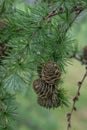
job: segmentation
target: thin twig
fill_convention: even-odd
[[[60,6],[59,10],[56,9],[52,11],[46,16],[43,18],[43,22],[44,22],[48,19],[56,15],[60,14],[65,13],[64,9],[61,7]]]
[[[76,19],[81,13],[84,9],[85,8],[81,7],[77,8],[79,7],[75,8],[74,12],[75,10],[75,15],[72,20],[71,18],[71,21],[70,21],[68,26],[65,31],[66,33],[72,25]]]
[[[86,66],[86,71],[81,81],[79,81],[77,85],[78,85],[78,89],[74,98],[73,99],[73,106],[72,104],[71,112],[67,114],[67,122],[68,120],[67,130],[69,130],[71,127],[71,120],[73,112],[77,110],[75,105],[76,105],[77,100],[78,101],[80,94],[80,90],[85,79],[86,79],[87,75],[87,68]]]

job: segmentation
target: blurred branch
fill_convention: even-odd
[[[86,71],[81,81],[79,81],[77,85],[78,85],[78,89],[76,94],[74,98],[73,99],[73,104],[71,110],[71,112],[67,114],[67,122],[68,120],[67,130],[69,130],[71,127],[71,120],[73,112],[77,110],[76,106],[75,106],[77,101],[79,100],[80,92],[81,86],[82,88],[83,83],[85,80],[87,76],[87,65],[86,67]]]

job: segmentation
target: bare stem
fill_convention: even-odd
[[[71,112],[67,114],[67,122],[68,120],[67,130],[70,130],[71,126],[71,120],[73,112],[77,110],[75,105],[76,105],[77,100],[78,101],[80,94],[80,90],[85,79],[86,79],[87,75],[87,68],[86,66],[86,71],[84,75],[83,76],[81,81],[79,81],[77,85],[78,85],[78,89],[74,98],[73,99],[73,104],[71,110]]]

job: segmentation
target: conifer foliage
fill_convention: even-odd
[[[15,95],[12,94],[15,93],[19,90],[30,87],[30,80],[32,76],[34,80],[32,85],[34,90],[37,95],[37,101],[39,105],[48,108],[56,108],[64,105],[68,106],[68,101],[66,92],[62,86],[62,74],[65,73],[65,67],[70,60],[70,55],[73,49],[73,45],[74,41],[67,32],[70,28],[76,19],[81,13],[83,11],[87,8],[87,0],[77,0],[79,1],[71,0],[56,0],[52,1],[38,0],[33,5],[27,4],[24,10],[18,9],[16,5],[17,0],[0,0],[0,129],[12,130],[12,124],[9,124],[10,120],[16,120],[16,110]],[[87,59],[85,55],[87,49],[84,48],[84,58]],[[36,80],[36,74],[38,78]]]

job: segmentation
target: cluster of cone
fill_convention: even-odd
[[[47,63],[42,67],[41,74],[40,78],[36,79],[33,83],[33,88],[35,92],[38,96],[37,101],[39,105],[44,107],[47,108],[56,108],[60,106],[61,104],[60,100],[58,96],[58,95],[60,92],[59,88],[58,90],[56,83],[57,85],[57,81],[59,81],[61,77],[61,71],[60,69],[55,62],[49,62]]]

